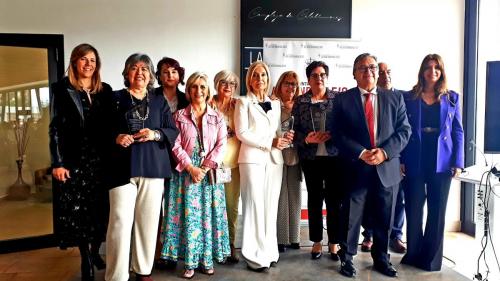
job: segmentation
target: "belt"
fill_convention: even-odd
[[[439,131],[439,129],[438,128],[428,127],[424,127],[420,129],[422,130],[421,131],[425,133],[434,133]]]

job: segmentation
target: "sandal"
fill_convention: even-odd
[[[214,268],[210,268],[208,269],[206,268],[202,268],[201,271],[203,274],[210,275],[214,275],[215,271],[214,272]]]
[[[186,269],[183,274],[182,277],[186,279],[192,279],[194,277],[195,271],[192,269]]]

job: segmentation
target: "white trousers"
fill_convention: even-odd
[[[158,220],[160,213],[164,187],[164,179],[152,178],[135,177],[130,179],[130,183],[111,189],[109,193],[110,205],[110,214],[106,240],[106,267],[105,280],[110,281],[127,281],[129,278],[129,269],[139,274],[144,275],[150,274],[153,266],[157,232],[158,228]],[[131,262],[128,260],[131,256]]]
[[[279,254],[277,246],[277,231],[276,227],[277,215],[281,185],[283,168],[282,164],[273,164],[270,160],[265,164],[240,164],[240,182],[242,205],[242,222],[243,226],[242,235],[242,254],[249,266],[253,268],[269,267],[271,262],[277,262],[279,258]]]

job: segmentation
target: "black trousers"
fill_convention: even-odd
[[[301,164],[305,180],[308,193],[307,197],[308,207],[309,237],[312,242],[320,242],[323,238],[323,217],[322,213],[323,201],[325,202],[327,214],[326,218],[327,226],[328,242],[335,244],[339,243],[339,239],[340,205],[342,193],[343,181],[343,175],[341,171],[342,167],[338,157],[317,157],[313,160],[303,160]]]
[[[385,263],[389,261],[388,250],[389,237],[393,221],[394,207],[399,185],[384,187],[380,181],[375,167],[364,168],[362,173],[352,175],[352,184],[348,194],[345,199],[342,210],[343,216],[347,217],[348,221],[346,225],[346,239],[341,242],[342,253],[346,260],[352,260],[352,257],[357,254],[357,251],[360,229],[364,214],[365,209],[370,205],[373,236],[373,244],[371,252],[372,257],[375,262]]]
[[[429,271],[439,271],[442,265],[445,217],[447,204],[451,181],[451,175],[448,173],[433,173],[429,175],[420,177],[407,178],[404,186],[404,190],[406,206],[405,206],[407,218],[407,254],[402,258],[402,263],[410,264]],[[425,231],[422,230],[423,220],[423,207],[427,200],[427,215]]]

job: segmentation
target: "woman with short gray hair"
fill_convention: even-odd
[[[113,124],[112,133],[115,146],[112,152],[114,161],[110,168],[109,176],[111,189],[109,193],[110,201],[110,215],[107,236],[106,258],[107,266],[105,279],[116,281],[129,280],[129,268],[136,273],[136,280],[152,280],[150,276],[153,265],[156,237],[164,187],[164,178],[171,178],[170,149],[173,145],[178,134],[169,106],[162,95],[155,94],[153,90],[154,80],[154,67],[150,58],[144,54],[137,53],[132,55],[127,59],[122,73],[126,88],[114,93],[113,100]]]
[[[210,106],[222,114],[226,122],[227,128],[227,147],[222,164],[226,168],[231,168],[231,181],[224,184],[226,203],[228,225],[230,242],[231,256],[226,259],[231,263],[237,263],[239,261],[234,244],[236,234],[240,193],[239,169],[237,160],[241,143],[235,135],[234,112],[237,99],[234,96],[239,85],[239,79],[237,75],[228,70],[222,70],[215,75],[214,80],[214,84],[217,94],[211,99]]]

